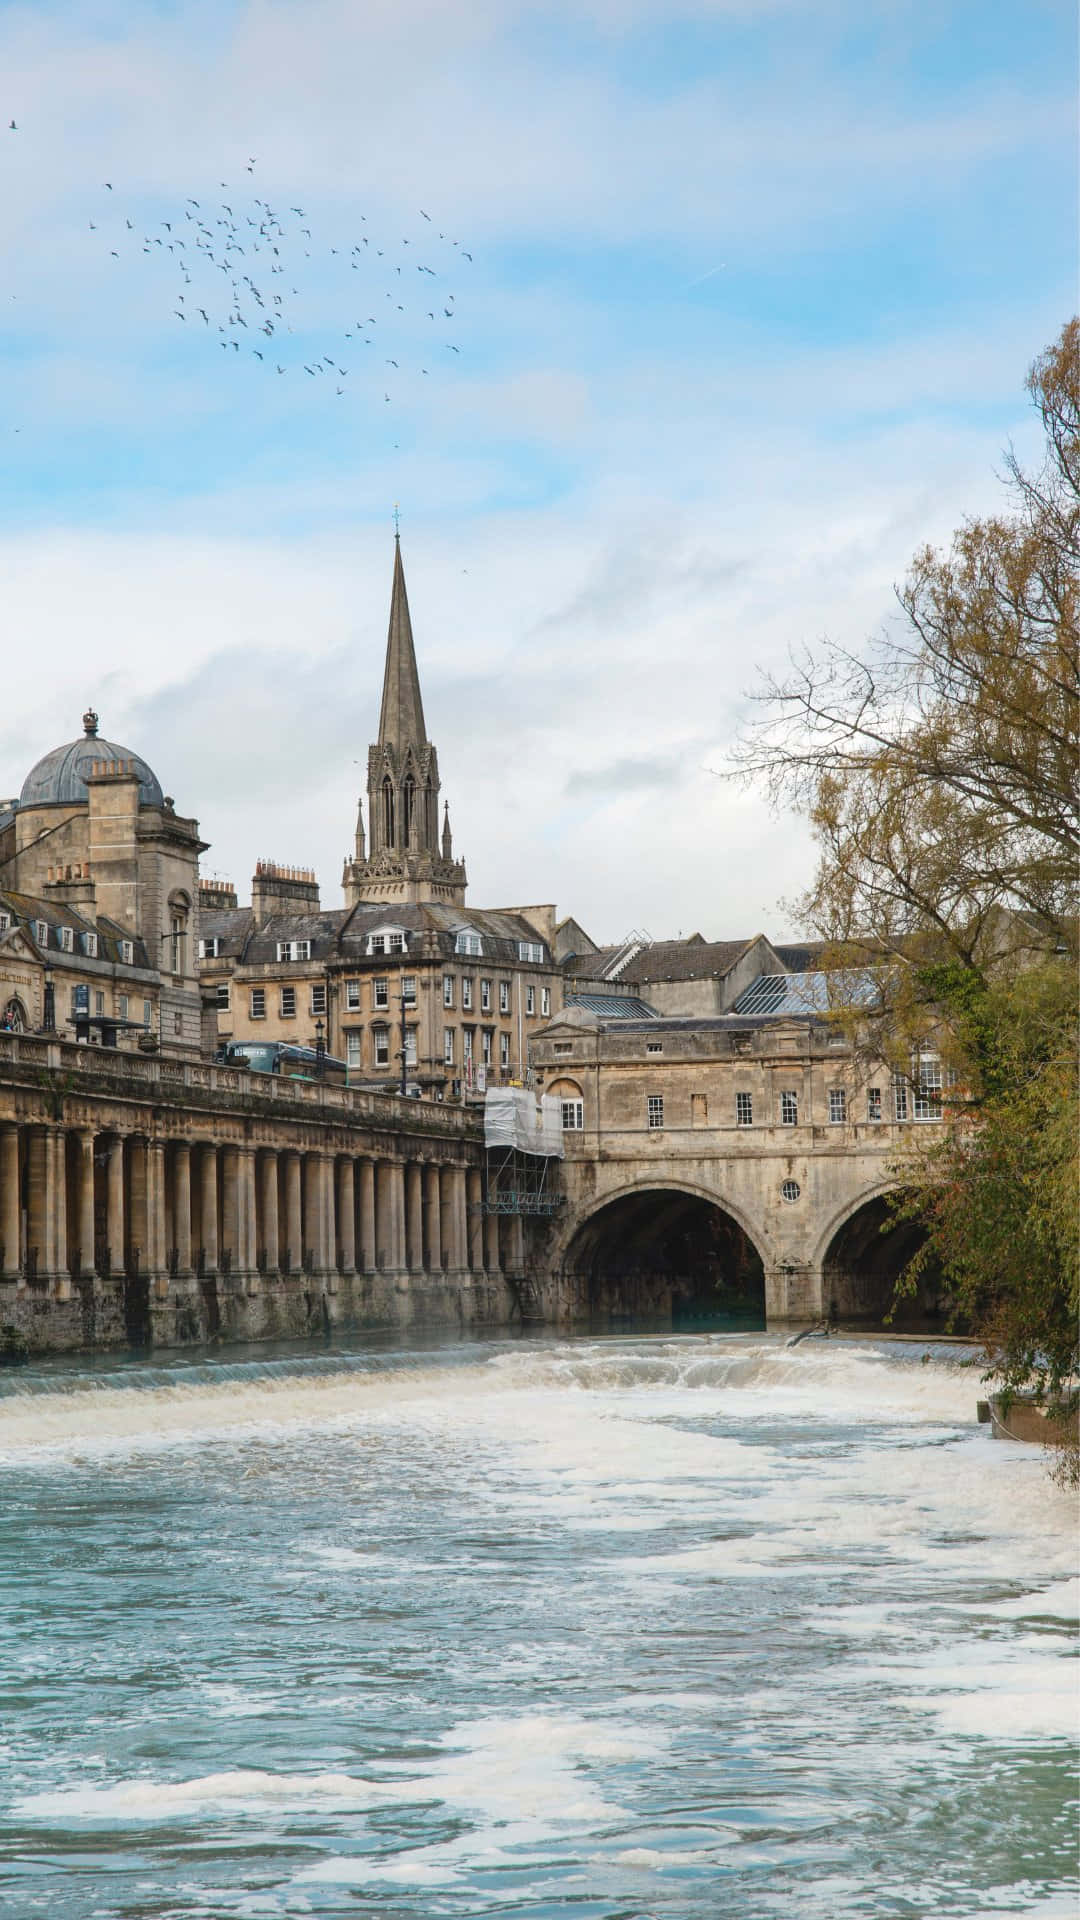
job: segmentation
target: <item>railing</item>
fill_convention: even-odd
[[[118,1094],[124,1084],[141,1095],[157,1089],[167,1097],[191,1090],[255,1100],[270,1107],[301,1103],[367,1120],[371,1124],[395,1132],[407,1121],[410,1131],[423,1130],[470,1140],[479,1134],[483,1123],[474,1112],[433,1102],[418,1102],[391,1092],[375,1092],[252,1072],[237,1068],[76,1044],[33,1035],[0,1032],[0,1081],[6,1068],[30,1068],[35,1074],[84,1075],[117,1083]]]

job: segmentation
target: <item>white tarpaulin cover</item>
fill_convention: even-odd
[[[563,1158],[563,1149],[560,1102],[553,1097],[544,1096],[539,1106],[534,1094],[526,1088],[489,1088],[485,1098],[485,1145],[490,1148],[510,1149],[547,1157]]]

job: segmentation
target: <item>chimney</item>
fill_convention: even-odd
[[[257,863],[251,886],[252,913],[255,924],[260,925],[273,916],[280,914],[319,912],[320,907],[319,886],[313,870],[284,865],[261,858]]]

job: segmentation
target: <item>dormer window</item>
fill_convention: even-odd
[[[544,950],[542,945],[538,943],[525,941],[518,941],[518,956],[521,961],[542,964],[544,957]]]
[[[466,955],[478,957],[483,954],[483,945],[481,936],[472,929],[462,929],[457,932],[455,943],[455,952],[460,955]]]
[[[36,942],[39,947],[46,947],[48,944],[48,924],[41,920],[35,921],[35,936]]]
[[[279,962],[305,961],[311,958],[311,940],[294,940],[292,941],[278,941],[277,946],[277,958]]]
[[[120,943],[121,959],[123,964],[130,966],[134,964],[134,949],[133,942],[123,938]]]
[[[96,958],[98,954],[98,939],[96,933],[88,931],[83,936],[83,948],[87,957]]]
[[[72,953],[74,949],[74,935],[71,927],[63,926],[58,929],[60,949],[67,953]]]
[[[403,954],[407,949],[407,936],[402,928],[384,928],[369,934],[366,948],[368,956],[379,956],[389,954]]]
[[[199,944],[200,957],[206,959],[221,957],[222,947],[222,940],[217,936],[201,938]]]

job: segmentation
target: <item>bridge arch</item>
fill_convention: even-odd
[[[930,1263],[919,1277],[915,1294],[897,1298],[896,1285],[908,1263],[926,1242],[925,1230],[916,1222],[895,1219],[888,1201],[902,1189],[894,1178],[871,1187],[835,1213],[821,1235],[813,1259],[822,1276],[822,1304],[829,1318],[842,1324],[859,1323],[879,1326],[886,1322],[898,1330],[945,1330],[950,1306],[947,1284],[936,1262]]]
[[[589,1317],[608,1323],[658,1323],[684,1327],[714,1325],[765,1326],[765,1269],[771,1255],[763,1237],[726,1198],[691,1183],[645,1177],[597,1198],[562,1233],[561,1270]]]

